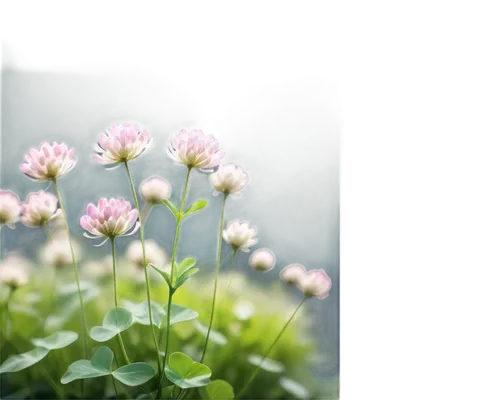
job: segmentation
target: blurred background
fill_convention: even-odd
[[[255,248],[268,247],[277,255],[277,267],[266,275],[257,275],[248,266],[246,253],[238,256],[238,270],[265,287],[277,279],[280,269],[291,263],[301,263],[309,269],[324,268],[333,280],[333,291],[325,301],[310,301],[309,310],[322,360],[316,364],[315,373],[326,379],[335,379],[339,371],[338,332],[339,230],[339,114],[332,60],[329,54],[329,36],[332,32],[328,14],[318,3],[302,6],[263,3],[242,5],[226,2],[181,4],[153,2],[142,4],[118,3],[12,2],[4,2],[2,47],[0,187],[15,191],[23,200],[29,192],[45,189],[47,185],[31,182],[18,170],[24,154],[44,141],[63,141],[76,149],[78,163],[75,169],[60,181],[73,232],[91,260],[110,254],[107,246],[98,249],[82,237],[79,219],[89,202],[96,202],[100,197],[121,196],[132,201],[124,168],[108,171],[91,161],[92,150],[98,135],[113,123],[134,122],[149,130],[154,143],[145,154],[130,164],[136,184],[153,174],[165,177],[172,185],[172,200],[178,204],[185,170],[168,159],[165,150],[170,138],[181,129],[201,129],[217,138],[227,153],[222,162],[234,162],[243,166],[251,178],[240,199],[229,199],[226,210],[226,222],[236,218],[248,221],[258,229],[258,243]],[[195,173],[191,181],[187,204],[203,197],[209,201],[206,210],[184,221],[178,257],[193,256],[213,269],[221,197],[214,197],[206,175]],[[30,229],[19,224],[14,231],[2,232],[3,253],[16,252],[33,259],[37,258],[37,249],[45,240],[42,229]],[[154,238],[170,255],[175,229],[173,219],[167,209],[154,208],[146,229],[146,238]],[[122,253],[132,238],[123,238],[116,243]]]

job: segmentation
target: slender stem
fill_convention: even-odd
[[[77,263],[73,247],[69,226],[67,215],[63,205],[62,199],[58,185],[56,179],[53,180],[56,193],[58,198],[59,204],[65,223],[71,254],[74,267],[75,277],[77,285],[80,303],[81,323],[82,337],[84,344],[84,358],[87,359],[88,357],[87,344],[87,328],[85,318],[85,312],[82,294],[80,284],[80,280],[79,276]]]
[[[60,399],[65,399],[65,397],[64,393],[61,389],[53,379],[45,368],[42,368],[43,372],[50,384],[53,388]]]
[[[140,224],[139,231],[142,249],[144,270],[145,275],[146,287],[148,306],[148,310],[150,323],[150,327],[157,355],[158,373],[163,374],[160,372],[161,364],[161,360],[159,352],[159,349],[153,322],[151,304],[151,294],[147,262],[145,246],[144,235],[144,222],[141,214],[139,211],[139,222]],[[138,199],[133,180],[131,175],[129,167],[127,162],[125,160],[124,164],[126,169],[135,203],[136,209],[140,211]]]
[[[171,260],[171,264],[170,275],[172,282],[172,284],[175,279],[174,272],[174,266],[177,250],[180,233],[180,227],[182,219],[182,215],[184,208],[191,169],[192,168],[188,167],[187,173],[180,205],[179,212],[180,215],[177,218],[176,230],[172,252]],[[161,381],[163,377],[167,357],[169,340],[170,318],[170,312],[174,291],[171,287],[169,290],[169,300],[167,308],[167,328],[165,349],[165,353],[163,359],[163,368],[161,369],[159,385],[156,399],[160,399],[162,390],[161,385]]]
[[[118,307],[117,294],[116,268],[116,262],[115,243],[115,239],[114,237],[110,237],[112,253],[113,275],[114,293],[114,297],[115,307]],[[127,364],[130,364],[130,361],[126,352],[126,351],[121,335],[121,333],[118,333],[117,338],[124,358]]]
[[[210,334],[212,327],[215,309],[217,288],[218,278],[220,267],[221,254],[222,244],[222,239],[224,224],[224,211],[226,200],[228,195],[224,194],[221,213],[218,242],[218,247],[217,254],[215,275],[215,279],[211,311],[210,320],[202,354],[200,362],[201,363],[203,362],[206,352],[208,344]]]
[[[143,208],[140,212],[141,212],[142,223],[145,225],[152,209],[155,206],[149,203],[145,203],[144,207]]]
[[[10,341],[11,332],[12,330],[12,326],[13,326],[10,314],[9,305],[10,301],[15,290],[15,288],[11,288],[5,302],[5,307],[6,321],[5,325],[6,329],[5,330],[6,335],[6,339]]]
[[[111,374],[111,377],[115,393],[117,400],[118,398],[118,392],[115,381],[115,379]]]
[[[231,262],[231,266],[229,272],[229,279],[225,294],[224,298],[226,298],[229,293],[229,292],[232,282],[234,274],[235,264],[236,257],[239,249],[238,250],[237,248],[233,250],[233,253]]]
[[[52,240],[52,236],[47,226],[47,222],[45,221],[44,220],[43,225],[42,225],[46,235],[49,240]]]
[[[275,339],[263,357],[260,363],[256,368],[250,378],[245,385],[235,397],[238,398],[245,393],[245,392],[256,377],[262,366],[265,360],[270,353],[274,346],[278,341],[300,308],[309,297],[304,297],[295,310]]]

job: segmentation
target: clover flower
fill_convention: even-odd
[[[80,220],[80,224],[85,231],[84,236],[92,239],[102,237],[130,236],[139,229],[138,214],[137,209],[132,209],[131,204],[122,198],[117,199],[111,198],[101,198],[96,206],[90,203],[87,207],[87,215],[82,216]]]
[[[45,264],[52,265],[56,267],[60,267],[71,264],[73,262],[72,257],[71,250],[66,232],[61,230],[54,233],[52,239],[43,246],[40,256],[41,261]],[[81,259],[81,249],[77,242],[73,242],[73,249],[76,261]]]
[[[305,269],[302,265],[298,264],[291,264],[282,269],[280,273],[280,278],[285,282],[289,284],[293,284],[297,285],[300,281],[307,273]]]
[[[158,176],[154,176],[143,181],[140,185],[140,193],[142,197],[147,203],[156,204],[161,204],[163,200],[169,199],[171,194],[171,188],[169,182],[163,178]]]
[[[58,213],[58,200],[56,196],[51,193],[43,191],[35,192],[28,194],[25,202],[23,202],[21,206],[22,210],[21,222],[28,227],[38,227],[53,219]]]
[[[323,299],[327,297],[331,288],[332,283],[329,277],[323,269],[313,270],[308,271],[306,275],[301,278],[298,284],[299,289],[307,296],[313,297],[317,297],[319,299]]]
[[[21,171],[28,177],[37,181],[42,181],[53,180],[62,176],[71,170],[76,163],[76,158],[74,154],[74,149],[69,149],[66,144],[62,143],[60,144],[55,142],[51,145],[46,142],[41,145],[39,149],[32,148],[25,157],[26,162],[20,165]]]
[[[244,252],[248,252],[250,247],[256,244],[257,240],[255,237],[257,231],[255,227],[251,227],[248,222],[241,222],[238,220],[233,220],[227,224],[226,228],[223,232],[223,239],[236,250],[240,250]]]
[[[145,246],[146,258],[146,263],[149,264],[150,263],[154,265],[159,268],[162,268],[167,262],[168,257],[165,251],[158,245],[156,241],[149,239],[144,242]],[[138,267],[144,267],[143,258],[142,248],[142,244],[140,240],[136,240],[131,242],[128,246],[126,252],[126,256],[132,263]]]
[[[16,255],[8,255],[5,259],[0,261],[0,282],[8,286],[12,289],[15,289],[20,286],[24,285],[28,282],[29,278],[30,264],[27,260],[20,256]]]
[[[262,248],[254,251],[251,255],[249,259],[249,263],[252,268],[257,271],[265,272],[269,271],[273,269],[276,263],[276,259],[274,253],[270,250],[266,248]]]
[[[248,174],[244,171],[242,167],[232,163],[225,164],[221,163],[217,171],[209,176],[210,181],[215,190],[214,195],[221,193],[230,194],[234,197],[237,197],[241,194],[237,193],[248,183]]]
[[[188,167],[197,169],[201,172],[208,173],[213,173],[218,169],[221,159],[225,153],[224,149],[218,149],[219,143],[212,135],[207,135],[201,130],[193,130],[189,133],[186,129],[182,129],[179,133],[172,138],[167,150],[168,155],[175,161]]]
[[[21,206],[19,197],[16,194],[9,190],[0,190],[0,226],[5,224],[6,225],[13,229],[16,222],[18,222],[21,211]]]
[[[118,125],[113,125],[98,137],[98,144],[95,145],[95,153],[92,157],[94,161],[100,164],[111,166],[115,166],[120,163],[127,162],[136,158],[144,152],[148,147],[150,143],[149,135],[146,129],[141,130],[138,125],[125,123]]]

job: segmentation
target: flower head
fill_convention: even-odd
[[[39,149],[32,148],[26,156],[25,154],[25,163],[21,164],[20,168],[23,173],[30,178],[37,181],[41,181],[52,180],[60,177],[72,169],[76,163],[76,158],[74,154],[74,149],[69,149],[66,144],[63,143],[59,144],[55,142],[51,145],[46,142],[41,145]]]
[[[149,264],[150,263],[155,265],[156,267],[161,268],[166,264],[167,260],[167,255],[165,251],[158,245],[156,241],[149,239],[144,242],[145,246],[146,256],[146,263]],[[143,259],[142,244],[140,240],[135,240],[137,241],[133,241],[128,245],[126,253],[127,258],[135,265],[139,267],[144,267]]]
[[[260,248],[262,249],[255,250],[252,254],[249,259],[249,263],[252,268],[257,271],[267,272],[273,269],[276,263],[276,259],[274,253],[270,250],[266,248]]]
[[[90,203],[87,207],[87,215],[82,216],[80,220],[80,225],[92,235],[84,234],[88,238],[106,237],[112,237],[130,235],[136,232],[139,228],[138,215],[137,209],[132,209],[131,204],[122,198],[117,199],[111,198],[101,198],[96,206]]]
[[[71,250],[66,232],[62,230],[55,233],[50,241],[43,246],[40,256],[41,260],[44,264],[52,265],[56,267],[61,267],[73,263]],[[73,251],[76,259],[79,260],[81,257],[81,249],[77,242],[73,242]]]
[[[50,193],[43,191],[29,193],[25,202],[21,203],[22,211],[21,222],[28,227],[37,227],[41,226],[55,217],[58,210],[58,200],[56,196]]]
[[[326,298],[329,294],[332,285],[331,280],[323,269],[315,270],[308,271],[306,275],[299,282],[298,287],[306,296],[315,297],[322,299]]]
[[[250,247],[256,244],[257,240],[255,237],[257,231],[255,227],[251,227],[248,222],[241,222],[237,220],[233,220],[227,224],[226,228],[223,232],[223,239],[236,250],[240,250],[244,252],[248,252]]]
[[[98,137],[98,144],[95,145],[95,153],[92,157],[94,161],[100,164],[116,166],[115,165],[122,162],[127,162],[136,158],[146,150],[150,143],[149,135],[146,129],[141,130],[138,125],[125,123],[118,125],[113,125]]]
[[[291,264],[281,270],[280,274],[280,278],[285,282],[289,284],[298,284],[299,282],[307,273],[305,269],[302,265],[298,264]]]
[[[21,212],[21,206],[19,197],[16,194],[9,190],[0,190],[0,226],[5,224],[6,225],[13,229],[15,223],[19,221],[19,216]]]
[[[221,163],[217,171],[209,176],[210,181],[215,190],[214,195],[221,193],[230,194],[234,197],[238,196],[240,190],[248,183],[248,174],[244,171],[242,167],[233,163],[223,164]]]
[[[182,129],[179,133],[172,138],[167,150],[168,155],[175,161],[185,165],[189,168],[194,168],[198,169],[202,172],[211,173],[216,171],[225,152],[224,150],[218,148],[219,144],[217,140],[211,135],[207,135],[201,130],[193,130],[189,133],[186,129]]]
[[[8,255],[4,260],[0,261],[0,282],[14,289],[20,286],[24,285],[28,282],[29,276],[30,265],[26,259],[17,255]]]
[[[140,185],[140,193],[144,200],[149,203],[154,204],[161,204],[163,200],[169,199],[171,194],[171,188],[169,182],[163,178],[158,176],[154,176],[143,181]]]

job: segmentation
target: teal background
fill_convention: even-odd
[[[277,255],[277,268],[261,279],[277,278],[280,269],[291,263],[301,263],[309,269],[323,268],[332,279],[333,287],[329,297],[324,301],[314,300],[323,317],[321,325],[326,343],[335,349],[337,360],[335,366],[324,373],[330,376],[339,374],[341,333],[340,236],[341,112],[335,102],[335,89],[320,80],[312,83],[296,82],[280,87],[254,89],[246,109],[229,109],[228,122],[221,125],[221,143],[229,151],[224,161],[242,164],[252,178],[241,199],[229,201],[228,221],[234,219],[246,220],[257,227],[259,242],[255,248],[270,247]],[[31,192],[42,190],[54,191],[50,184],[37,184],[24,178],[18,167],[30,147],[38,146],[44,141],[63,141],[75,149],[79,160],[75,169],[60,181],[71,227],[75,234],[83,233],[78,221],[89,201],[94,203],[101,197],[123,197],[133,201],[124,168],[108,171],[91,161],[93,143],[104,129],[113,123],[136,121],[147,128],[156,141],[148,154],[130,165],[137,185],[143,180],[153,175],[164,176],[172,185],[172,201],[179,203],[186,169],[174,166],[164,151],[170,136],[184,126],[189,129],[202,126],[206,117],[199,112],[199,103],[166,79],[142,69],[123,65],[94,65],[88,68],[40,68],[28,66],[21,61],[15,48],[5,42],[1,70],[0,189],[13,191],[23,199]],[[189,188],[187,204],[203,197],[209,201],[208,209],[183,223],[178,257],[194,256],[201,261],[215,258],[216,239],[220,212],[220,197],[214,195],[207,177],[193,175]],[[168,210],[157,208],[148,222],[145,238],[153,238],[171,251],[175,226]],[[4,236],[4,247],[8,250],[19,250],[35,256],[30,238],[43,238],[43,231],[19,225]],[[106,253],[109,249],[94,249],[91,241],[82,241],[86,251]],[[122,251],[132,238],[117,240],[118,251]],[[240,261],[244,264],[249,254],[240,254]],[[299,85],[304,85],[304,89],[293,91]]]

